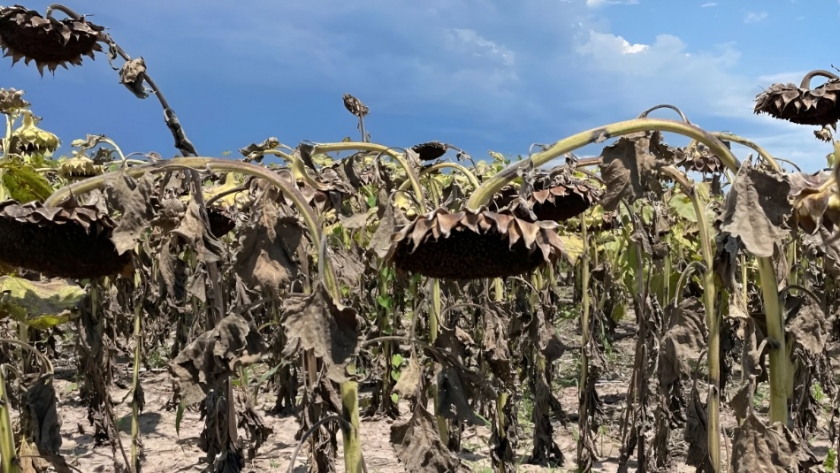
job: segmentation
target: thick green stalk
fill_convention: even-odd
[[[758,258],[758,266],[766,318],[769,352],[770,404],[770,423],[779,422],[787,426],[787,364],[784,328],[777,283],[772,260],[768,258]]]
[[[646,131],[661,131],[677,133],[699,141],[710,148],[728,168],[736,169],[740,168],[740,163],[726,146],[710,133],[695,126],[671,120],[641,118],[616,123],[578,133],[563,139],[557,142],[543,151],[534,154],[528,159],[522,160],[512,164],[484,182],[468,201],[467,207],[473,209],[487,203],[494,194],[516,177],[518,171],[532,165],[536,167],[544,165],[553,159],[571,152],[581,147],[619,136]]]
[[[695,191],[693,184],[682,172],[671,166],[666,166],[662,171],[673,177],[680,185],[684,193],[688,195],[693,205],[697,220],[701,251],[705,266],[703,274],[703,301],[707,326],[709,331],[707,365],[709,378],[709,388],[707,404],[707,413],[708,425],[707,429],[710,460],[715,472],[721,472],[720,423],[719,418],[720,406],[720,317],[715,309],[716,291],[714,266],[714,254],[712,249],[710,231],[703,204]]]
[[[590,325],[590,296],[589,291],[590,267],[589,244],[588,240],[586,219],[581,217],[581,236],[582,240],[581,263],[581,290],[582,304],[580,325],[581,331],[580,363],[581,367],[579,385],[579,412],[578,431],[581,438],[589,435],[589,421],[588,414],[590,409],[588,392],[588,376],[589,360],[587,348],[591,340]],[[577,444],[577,456],[579,472],[582,464],[591,465],[590,459],[584,459],[584,442],[580,441]]]
[[[344,151],[369,151],[387,154],[398,162],[406,173],[417,198],[420,213],[426,213],[422,188],[416,175],[403,154],[396,151],[392,148],[373,143],[363,142],[344,142],[340,143],[330,143],[316,144],[312,150],[312,154]]]
[[[509,398],[509,394],[503,388],[499,393],[496,400],[496,428],[500,443],[504,443],[506,439],[506,426],[504,410]],[[493,278],[494,293],[493,298],[495,302],[500,302],[504,301],[504,281],[500,278]],[[498,473],[506,473],[507,469],[504,459],[498,463]]]
[[[434,345],[439,333],[439,326],[442,313],[441,294],[440,283],[439,279],[431,279],[432,286],[431,303],[429,318],[429,334],[430,344]],[[436,420],[438,427],[439,435],[443,443],[448,446],[449,442],[449,432],[447,418],[436,414]],[[438,412],[439,400],[438,390],[435,388],[433,393],[435,412]]]
[[[477,189],[480,185],[477,179],[473,173],[463,166],[459,164],[451,162],[441,162],[423,169],[419,173],[419,177],[435,172],[445,168],[449,168],[457,170],[463,174],[474,188]],[[408,187],[412,185],[410,180],[407,180],[400,184],[399,189],[400,191],[404,191],[408,189]]]
[[[17,458],[15,445],[14,432],[11,421],[10,404],[5,382],[4,369],[0,365],[0,470],[4,473],[20,473],[19,459]]]
[[[712,134],[721,140],[737,143],[756,151],[760,157],[776,171],[780,171],[781,169],[776,160],[763,148],[757,144],[745,138],[731,133],[723,132],[716,132]]]

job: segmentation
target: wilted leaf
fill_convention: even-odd
[[[240,240],[241,248],[234,263],[235,270],[244,281],[249,282],[265,291],[277,294],[281,287],[290,282],[297,273],[299,264],[297,260],[297,249],[303,242],[303,230],[296,218],[281,216],[279,209],[274,202],[264,199],[252,226],[246,228]]]
[[[298,349],[311,350],[317,358],[322,359],[327,369],[327,376],[332,380],[339,383],[347,380],[346,365],[356,353],[358,342],[359,319],[354,309],[338,305],[320,284],[312,295],[289,295],[283,302],[283,324],[289,341],[283,351],[284,356],[291,357]]]
[[[746,418],[743,424],[735,429],[731,462],[731,472],[736,473],[796,473],[800,472],[798,457],[799,444],[788,430],[779,423],[775,423],[772,427],[768,427],[751,412]]]
[[[393,206],[386,191],[382,188],[379,195],[379,205],[384,208],[378,227],[372,236],[368,247],[380,258],[384,258],[387,254],[390,248],[392,235],[395,231],[396,223]]]
[[[44,282],[35,281],[9,276],[2,276],[0,282],[0,316],[10,316],[14,319],[40,330],[44,330],[66,322],[77,308],[79,303],[85,296],[85,292],[80,286],[68,284],[61,280],[52,280]]]
[[[219,388],[221,383],[236,372],[237,367],[249,365],[259,360],[260,356],[266,349],[264,339],[251,324],[239,315],[228,315],[220,321],[215,328],[200,335],[180,352],[169,364],[170,373],[178,381],[187,404],[191,404],[201,400],[210,390]]]
[[[650,133],[640,133],[622,136],[618,141],[602,150],[601,175],[606,185],[606,191],[601,200],[601,204],[606,211],[612,211],[616,209],[623,198],[627,198],[630,203],[642,196],[644,192],[649,191],[657,192],[661,191],[661,184],[656,174],[656,167],[662,164],[670,164],[675,152],[669,147],[661,142],[661,133],[657,132]]]
[[[408,367],[401,371],[399,379],[394,387],[394,391],[404,397],[411,397],[416,396],[421,385],[422,373],[422,368],[414,356],[409,359]]]
[[[811,356],[817,356],[823,353],[827,340],[828,329],[827,331],[825,314],[819,305],[809,297],[794,297],[788,296],[785,306],[786,312],[785,323],[787,335],[793,338],[794,342]]]
[[[144,81],[146,69],[145,61],[142,57],[138,57],[125,62],[122,66],[119,73],[120,79],[120,83],[124,85],[137,97],[141,99],[148,97],[147,93],[144,86]]]
[[[449,473],[461,471],[466,471],[457,457],[449,451],[440,439],[434,418],[422,405],[418,404],[410,420],[401,424],[394,424],[391,428],[390,442],[394,446],[398,457],[407,472],[418,473]]]
[[[187,210],[178,227],[173,230],[173,234],[180,236],[196,253],[200,261],[207,263],[211,263],[218,262],[225,253],[225,249],[218,240],[212,235],[210,230],[204,222],[200,215],[199,204],[193,197],[188,205]]]
[[[107,178],[105,185],[107,198],[109,206],[122,212],[122,216],[117,226],[114,230],[111,238],[119,255],[134,248],[142,233],[150,227],[149,222],[154,219],[155,213],[151,203],[151,196],[154,185],[154,176],[150,173],[145,174],[140,180],[136,181],[123,173],[119,172]]]
[[[45,375],[40,377],[32,384],[27,387],[25,400],[27,421],[34,442],[39,451],[45,453],[58,454],[62,443],[62,439],[60,430],[61,422],[57,412],[57,398],[51,375]]]
[[[697,298],[684,298],[677,307],[670,305],[666,308],[667,327],[661,342],[661,349],[659,355],[660,370],[659,374],[661,383],[665,386],[669,386],[681,379],[687,379],[691,378],[692,364],[698,361],[701,349],[706,345],[704,341],[706,330],[704,320],[704,306]]]
[[[458,369],[452,366],[446,366],[439,371],[437,377],[438,408],[436,413],[448,419],[456,419],[472,425],[484,425],[484,421],[479,417],[475,413],[468,403],[465,387]]]
[[[788,199],[790,183],[786,176],[778,175],[753,167],[747,162],[742,165],[727,196],[724,210],[719,219],[720,229],[740,238],[747,250],[752,254],[759,257],[771,257],[774,253],[774,246],[790,233],[786,225],[788,216],[792,213],[792,206]]]

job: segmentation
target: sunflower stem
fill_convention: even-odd
[[[721,318],[715,309],[716,291],[714,267],[714,253],[712,249],[709,227],[703,204],[696,192],[692,181],[680,171],[671,166],[665,166],[662,171],[675,179],[680,185],[682,190],[691,200],[696,214],[701,251],[705,266],[703,273],[703,303],[705,311],[706,321],[709,331],[707,364],[709,379],[709,387],[707,403],[707,439],[711,465],[714,472],[721,472],[721,450],[720,439],[721,435],[719,415],[720,411],[720,332]]]
[[[770,423],[780,422],[787,426],[787,364],[786,349],[783,319],[774,267],[771,258],[758,258],[758,267],[765,311],[769,352],[770,404]]]
[[[776,160],[763,148],[757,144],[743,137],[727,132],[716,132],[712,134],[719,139],[724,141],[728,141],[740,144],[756,151],[761,158],[777,172],[782,171]]]
[[[517,176],[517,172],[530,166],[537,167],[544,165],[553,159],[571,152],[586,145],[603,141],[607,139],[624,135],[646,131],[661,131],[677,133],[699,141],[709,147],[728,168],[736,169],[740,167],[740,163],[726,146],[710,133],[696,126],[672,120],[643,118],[629,120],[615,123],[581,132],[563,139],[544,150],[534,154],[528,159],[521,160],[507,167],[483,183],[473,194],[467,202],[467,208],[474,209],[487,203],[493,195]]]
[[[327,143],[315,144],[311,154],[347,151],[364,151],[377,152],[381,154],[387,154],[396,160],[406,173],[408,179],[416,196],[420,213],[426,214],[426,207],[424,201],[424,194],[417,175],[411,167],[403,154],[395,151],[393,148],[378,144],[365,142],[344,142],[340,143]]]
[[[587,348],[590,342],[591,335],[590,330],[590,296],[589,291],[590,261],[586,219],[581,217],[581,237],[582,241],[581,256],[581,286],[582,304],[580,325],[581,331],[580,365],[581,367],[579,383],[579,402],[578,431],[581,438],[588,437],[590,425],[588,414],[590,410],[588,393],[589,391],[588,380],[589,360]],[[577,461],[579,468],[587,468],[591,463],[590,452],[586,451],[583,441],[577,441]]]
[[[439,333],[439,327],[441,315],[441,297],[440,280],[432,277],[431,282],[432,288],[430,314],[429,319],[429,339],[432,346],[434,345]],[[433,398],[436,416],[436,420],[441,441],[448,447],[449,443],[449,430],[447,418],[437,414],[440,404],[439,391],[436,385],[433,389]]]
[[[7,473],[20,473],[19,459],[17,458],[15,444],[10,412],[10,403],[5,383],[4,368],[0,365],[0,471]]]

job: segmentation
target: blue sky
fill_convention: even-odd
[[[113,37],[131,56],[140,56],[178,114],[187,133],[201,154],[212,157],[273,135],[292,147],[302,140],[323,142],[358,136],[354,118],[342,108],[342,93],[353,93],[372,109],[366,124],[374,142],[403,147],[430,140],[447,141],[483,159],[489,149],[507,154],[526,154],[531,143],[550,143],[575,132],[634,117],[655,103],[679,105],[693,122],[709,130],[727,130],[754,140],[777,156],[794,160],[807,171],[822,168],[831,145],[814,140],[812,129],[752,114],[754,96],[773,82],[797,82],[810,69],[831,69],[834,33],[840,21],[840,4],[832,0],[717,1],[663,0],[371,0],[298,2],[258,0],[237,3],[219,0],[126,2],[90,0],[66,4],[109,29]],[[36,115],[45,117],[40,126],[58,134],[64,143],[92,134],[107,134],[126,151],[156,151],[169,158],[176,153],[155,99],[138,100],[120,85],[103,54],[94,60],[41,78],[35,68],[3,58],[0,87],[24,89]],[[42,13],[49,1],[20,1]],[[589,146],[580,155],[597,154],[598,149]],[[685,144],[676,137],[668,136],[670,144]],[[663,109],[654,116],[675,117]]]

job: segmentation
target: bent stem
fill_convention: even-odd
[[[682,190],[691,200],[696,214],[701,251],[705,267],[703,273],[703,302],[709,334],[707,363],[709,380],[709,388],[707,402],[707,439],[711,465],[715,472],[721,471],[721,450],[720,439],[721,435],[719,418],[720,408],[720,335],[721,317],[715,309],[716,289],[713,266],[714,262],[714,254],[712,250],[709,227],[702,202],[696,192],[692,181],[684,174],[672,166],[664,166],[662,171],[672,177],[679,183]]]
[[[539,167],[560,156],[564,155],[584,146],[624,135],[647,131],[660,131],[676,133],[696,140],[708,146],[721,160],[726,166],[736,170],[740,167],[740,163],[726,146],[710,133],[696,126],[672,120],[643,118],[639,118],[611,124],[581,132],[563,139],[557,142],[543,151],[533,154],[530,158],[516,162],[504,169],[482,184],[467,202],[467,208],[476,209],[480,206],[488,203],[494,194],[516,177],[517,172],[530,166]]]
[[[776,159],[771,156],[766,150],[754,142],[740,136],[726,132],[716,132],[712,134],[719,139],[725,141],[734,142],[749,148],[757,152],[760,157],[777,172],[782,171]]]
[[[311,152],[313,154],[346,151],[362,151],[377,152],[381,154],[386,154],[395,159],[406,173],[408,179],[417,198],[420,213],[426,213],[422,188],[416,175],[403,154],[398,152],[393,148],[378,144],[365,142],[344,142],[342,143],[327,143],[315,144]]]

